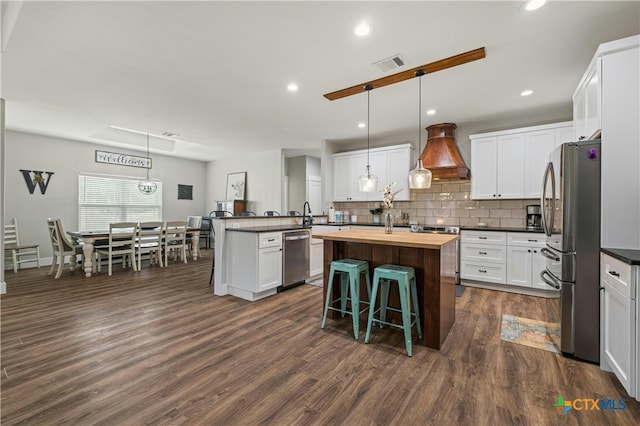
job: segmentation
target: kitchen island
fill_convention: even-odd
[[[327,291],[328,274],[332,260],[349,258],[369,261],[371,277],[375,267],[388,263],[415,268],[419,306],[425,346],[439,350],[446,338],[455,320],[455,271],[457,235],[396,232],[391,234],[385,234],[383,230],[353,230],[324,234],[316,234],[314,238],[324,239],[324,286],[323,309]],[[399,306],[397,295],[392,290],[389,302],[390,306]],[[339,280],[334,280],[334,295],[339,295]],[[330,317],[335,318],[334,313],[330,311]],[[361,294],[366,294],[366,290],[362,289]]]

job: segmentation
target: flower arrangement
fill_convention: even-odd
[[[383,194],[383,202],[384,208],[390,209],[393,208],[393,202],[395,195],[402,191],[402,188],[394,192],[392,191],[396,184],[396,181],[386,185],[381,191]]]

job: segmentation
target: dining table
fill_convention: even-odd
[[[82,246],[84,259],[83,268],[87,278],[92,276],[93,268],[93,263],[92,261],[95,249],[95,243],[101,241],[105,241],[105,244],[108,244],[109,234],[109,230],[100,230],[96,231],[67,231],[67,234],[79,242]],[[196,228],[187,228],[187,235],[190,235],[192,247],[192,260],[197,260],[199,253],[199,245],[200,227]]]

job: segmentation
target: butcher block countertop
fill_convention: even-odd
[[[326,234],[315,234],[313,238],[327,240],[351,242],[395,246],[429,249],[435,249],[439,250],[445,244],[458,239],[458,235],[444,234],[411,233],[409,232],[397,232],[389,234],[384,233],[383,229],[377,230],[356,230],[342,231]]]

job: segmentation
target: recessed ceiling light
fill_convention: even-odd
[[[428,109],[426,112],[427,115],[434,115],[436,114],[436,110],[434,109]]]
[[[523,91],[519,94],[522,96],[529,96],[533,94],[535,92],[532,90],[528,89]]]
[[[367,24],[363,23],[359,25],[354,29],[354,32],[357,36],[362,37],[368,35],[370,32],[370,28]]]
[[[531,11],[536,10],[543,6],[546,2],[546,0],[530,0],[526,2],[525,8],[527,11]]]
[[[362,122],[358,124],[358,128],[365,128],[366,126],[367,125],[363,122]]]
[[[289,83],[291,84],[288,84],[287,89],[292,92],[294,92],[298,91],[299,88],[297,84],[293,83]]]

